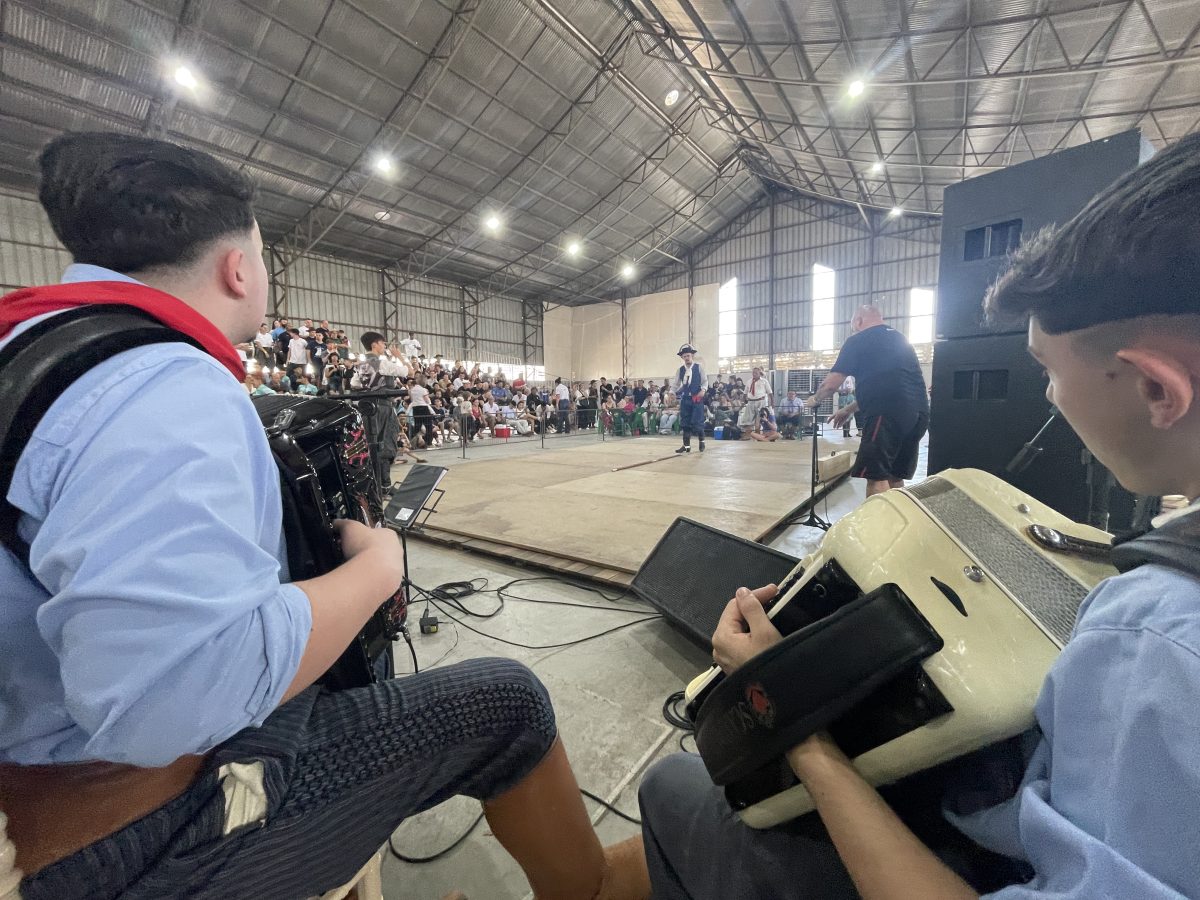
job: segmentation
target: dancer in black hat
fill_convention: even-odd
[[[682,430],[683,444],[676,452],[681,453],[690,452],[691,434],[697,434],[699,441],[699,451],[703,452],[705,448],[704,434],[704,404],[705,376],[699,363],[693,360],[697,352],[689,343],[685,343],[678,352],[684,363],[678,370],[674,388],[680,402],[680,421]]]

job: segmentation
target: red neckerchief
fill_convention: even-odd
[[[748,394],[748,399],[754,399],[754,393],[755,385],[762,379],[758,377],[752,377],[752,382],[749,389]]]
[[[230,341],[204,316],[174,296],[142,284],[114,281],[96,281],[71,283],[22,289],[0,297],[0,340],[20,323],[47,313],[86,305],[126,305],[142,310],[164,325],[181,332],[194,339],[240,382],[245,379],[245,365]]]

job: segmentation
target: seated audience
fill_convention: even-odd
[[[671,434],[679,419],[679,403],[675,394],[671,391],[667,391],[664,399],[662,411],[659,421],[659,434]]]
[[[786,397],[779,405],[777,421],[784,439],[794,439],[797,431],[801,429],[805,405],[803,401],[797,397],[797,391],[788,391]]]
[[[759,411],[759,429],[750,433],[750,438],[756,441],[765,442],[773,442],[782,438],[777,425],[775,414],[771,408],[768,406]]]

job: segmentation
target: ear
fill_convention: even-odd
[[[243,269],[245,254],[243,250],[234,247],[229,249],[221,258],[220,272],[223,285],[231,295],[239,299],[247,297],[248,288]]]
[[[1123,349],[1116,353],[1117,358],[1137,370],[1139,395],[1149,410],[1153,427],[1166,430],[1171,427],[1188,413],[1195,399],[1194,387],[1189,369],[1173,356],[1146,349]]]

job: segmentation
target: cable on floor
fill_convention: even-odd
[[[388,846],[390,853],[399,860],[406,863],[419,865],[431,863],[444,857],[459,847],[466,841],[485,818],[485,814],[481,812],[467,829],[448,846],[432,854],[418,857],[408,856],[397,849],[394,842],[394,835],[388,838]],[[580,794],[599,804],[618,817],[630,823],[640,827],[643,823],[640,819],[629,815],[590,791],[580,788]]]

